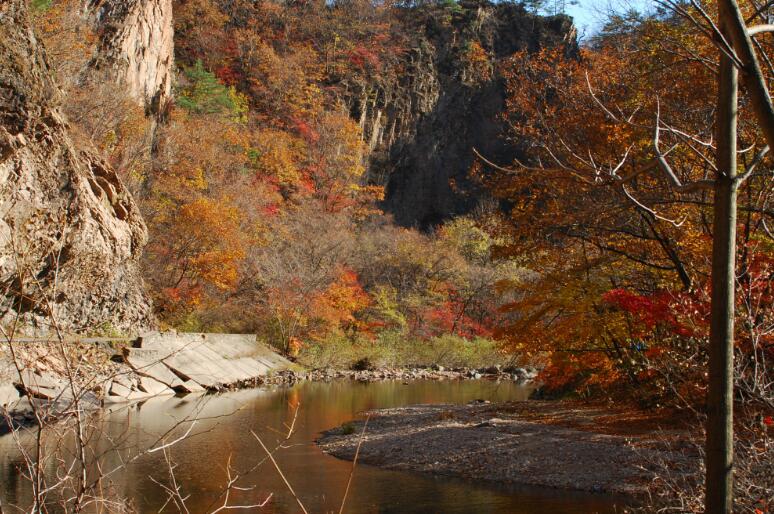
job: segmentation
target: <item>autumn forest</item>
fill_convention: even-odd
[[[253,334],[286,358],[309,369],[486,368],[534,367],[537,371],[535,398],[617,406],[689,428],[703,464],[689,476],[659,471],[650,484],[644,512],[769,513],[774,509],[774,168],[769,149],[774,142],[774,110],[768,89],[774,77],[771,2],[752,0],[657,0],[641,10],[612,9],[599,29],[580,38],[570,17],[542,2],[311,0],[175,0],[171,92],[139,103],[94,60],[113,27],[94,24],[79,0],[30,0],[32,29],[44,46],[72,139],[114,170],[138,206],[149,235],[140,259],[141,276],[159,327],[178,331]],[[122,330],[106,322],[88,333],[112,337]]]

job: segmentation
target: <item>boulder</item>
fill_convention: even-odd
[[[20,400],[20,396],[17,389],[11,385],[7,384],[2,384],[4,385],[0,385],[0,407],[6,408],[10,408]]]
[[[71,398],[72,396],[67,383],[47,373],[36,372],[29,369],[24,369],[14,380],[14,385],[25,392],[29,397],[52,400],[63,398]]]
[[[150,377],[139,377],[138,389],[142,392],[155,396],[170,395],[174,394],[174,390],[162,383]]]

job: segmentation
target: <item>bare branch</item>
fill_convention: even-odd
[[[774,32],[774,24],[761,24],[763,25],[758,25],[748,28],[747,31],[748,36],[753,36],[762,33],[770,32]]]
[[[299,506],[301,510],[304,514],[308,514],[308,512],[304,506],[300,499],[297,495],[274,458],[273,455],[264,444],[260,438],[255,432],[251,430],[251,434],[256,438],[263,450],[264,450],[280,476],[288,489],[296,501]]]
[[[687,215],[680,222],[659,215],[656,211],[646,206],[640,202],[630,194],[625,185],[623,185],[622,189],[626,197],[631,201],[638,207],[652,215],[655,218],[669,223],[673,225],[678,228],[684,224],[687,219]]]
[[[666,159],[665,155],[661,152],[659,147],[660,129],[660,103],[657,98],[656,107],[656,119],[654,136],[653,140],[653,144],[657,157],[657,161],[660,168],[664,173],[674,188],[681,191],[689,191],[699,189],[708,189],[713,187],[714,182],[707,180],[703,180],[697,181],[684,185],[674,172]]]
[[[749,23],[753,21],[756,17],[761,15],[771,7],[774,6],[774,0],[769,0],[760,6],[756,6],[755,12],[746,19],[744,23]]]
[[[164,451],[168,448],[187,438],[193,429],[196,423],[196,420],[193,420],[187,430],[183,435],[176,439],[168,443],[160,444],[162,445],[147,450],[147,453],[153,453],[159,451]]]
[[[744,173],[738,176],[737,176],[736,180],[741,183],[748,179],[753,173],[757,167],[763,160],[769,151],[769,146],[765,145],[761,150],[755,157],[752,162],[748,165]]]

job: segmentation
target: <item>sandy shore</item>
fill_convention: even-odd
[[[359,454],[359,462],[391,469],[417,471],[468,478],[606,493],[637,495],[644,493],[659,463],[666,460],[686,472],[696,464],[696,459],[684,457],[689,452],[668,450],[665,441],[654,436],[653,420],[625,419],[614,412],[557,407],[549,402],[520,402],[508,404],[427,405],[372,411]],[[323,433],[318,443],[324,451],[340,458],[352,460],[361,435],[364,421],[358,421]],[[680,439],[676,432],[657,432],[673,444]]]

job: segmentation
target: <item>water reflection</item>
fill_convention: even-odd
[[[91,450],[102,457],[102,469],[110,469],[139,450],[156,446],[160,436],[185,419],[198,419],[193,428],[186,422],[166,436],[170,441],[190,429],[190,437],[170,449],[170,458],[176,463],[175,476],[188,498],[186,503],[191,513],[208,512],[222,503],[223,488],[227,482],[227,462],[231,462],[232,473],[245,474],[238,484],[252,489],[232,494],[232,503],[255,504],[273,492],[273,499],[259,512],[294,513],[300,510],[269,462],[247,473],[266,456],[249,431],[255,431],[271,449],[282,440],[296,408],[300,402],[294,435],[277,455],[277,462],[310,512],[337,512],[352,464],[322,454],[313,442],[320,431],[343,423],[364,410],[433,402],[464,403],[477,398],[495,401],[526,399],[529,389],[515,384],[480,381],[437,382],[433,381],[362,383],[344,381],[330,383],[304,383],[288,389],[239,391],[216,396],[154,399],[130,408],[122,407],[105,413],[100,420],[101,433],[91,443]],[[551,512],[573,513],[614,512],[614,499],[609,497],[536,488],[489,485],[445,477],[383,470],[367,466],[358,466],[345,510],[352,513],[506,513],[527,514]],[[167,474],[163,452],[155,452],[138,460],[111,478],[117,494],[131,499],[140,512],[157,512],[168,497],[152,479],[163,481]],[[18,454],[10,437],[0,438],[0,478],[4,487],[4,503],[23,501],[26,486],[17,476]],[[115,442],[120,441],[121,452],[107,451]]]

